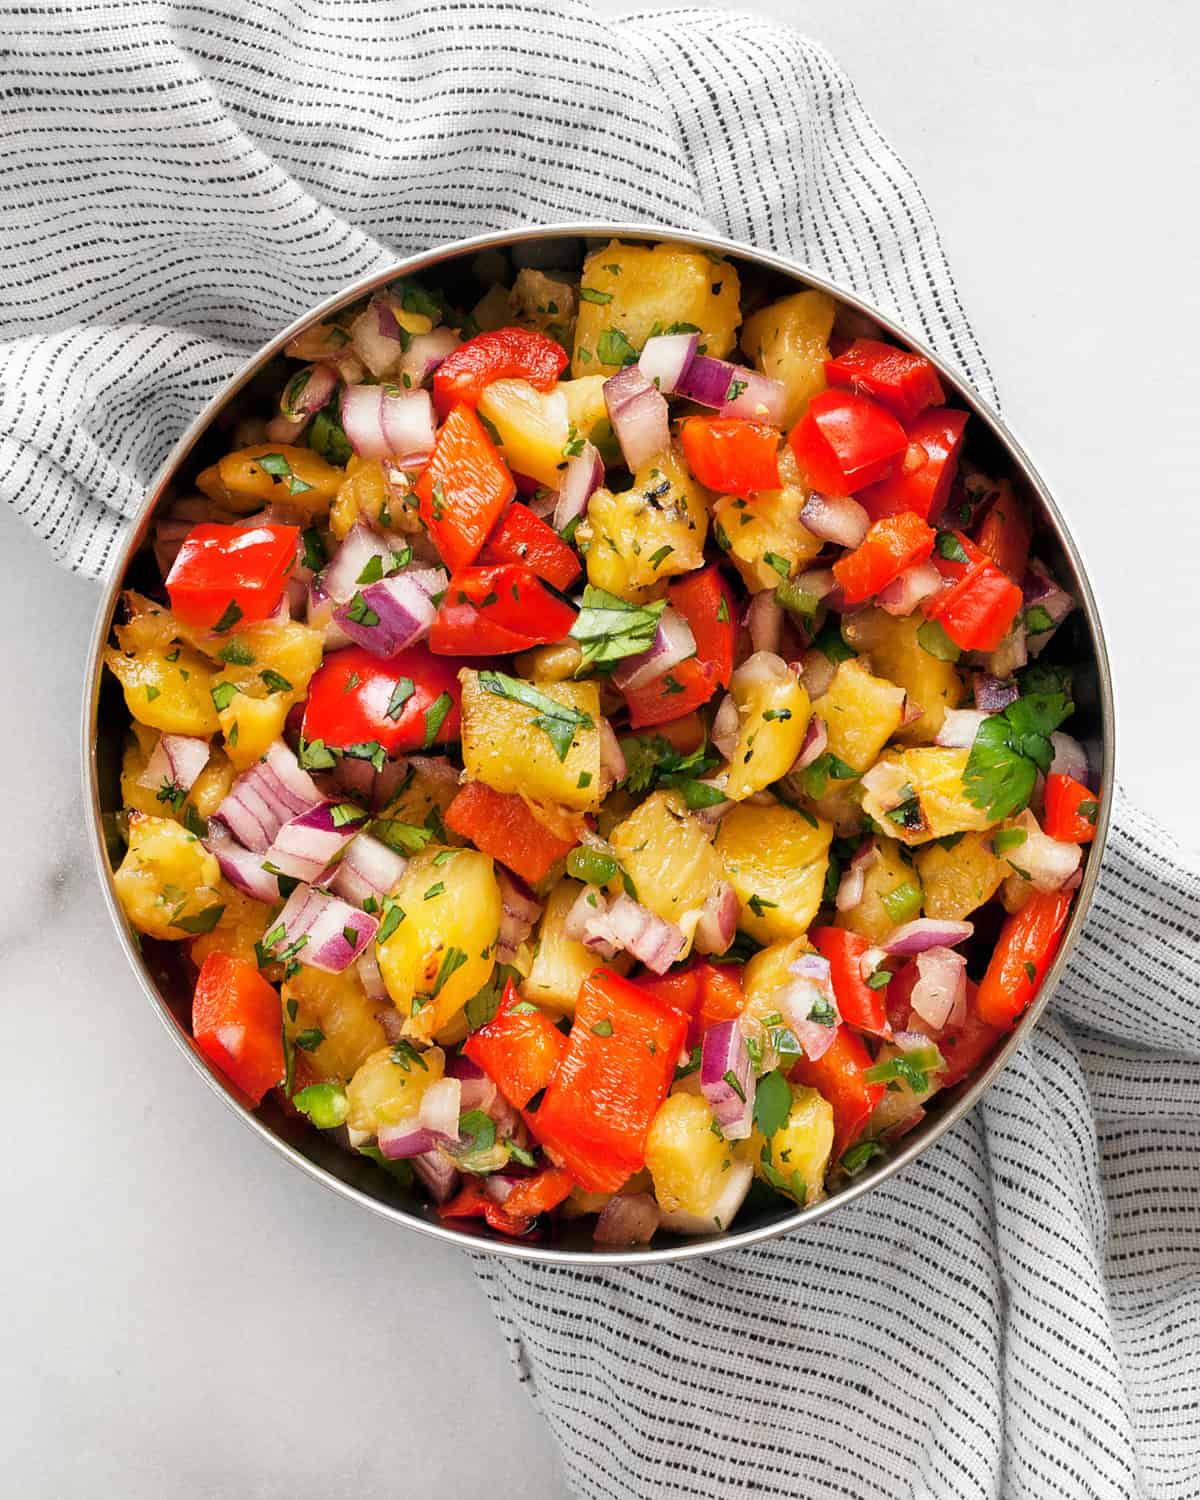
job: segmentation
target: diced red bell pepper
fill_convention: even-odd
[[[569,1174],[563,1169],[554,1166],[543,1169],[535,1175],[517,1182],[503,1204],[505,1212],[511,1216],[518,1216],[532,1219],[555,1208],[569,1196],[574,1184]]]
[[[696,964],[692,963],[679,969],[671,970],[660,976],[647,973],[637,979],[638,986],[658,1000],[691,1020],[697,1013],[702,997],[702,982]]]
[[[872,524],[860,546],[834,563],[833,574],[847,604],[859,603],[876,594],[907,568],[928,558],[933,548],[936,533],[919,517],[910,511],[886,517]]]
[[[440,418],[444,418],[457,402],[476,407],[487,384],[500,379],[522,379],[541,391],[550,391],[568,363],[568,355],[561,345],[542,333],[518,327],[507,327],[482,333],[451,352],[435,371],[433,382],[433,399]]]
[[[430,649],[440,655],[488,655],[521,651],[537,645],[558,642],[568,635],[576,617],[575,609],[548,589],[530,568],[519,562],[466,567],[452,574],[429,635]]]
[[[989,1025],[1003,1027],[1011,1025],[1036,996],[1042,979],[1056,952],[1071,908],[1071,894],[1063,891],[1044,892],[1034,891],[1019,910],[1005,920],[976,997],[976,1008],[980,1019]]]
[[[847,391],[827,390],[812,397],[806,413],[794,427],[788,437],[802,474],[810,487],[831,497],[851,494],[888,476],[902,457],[909,441],[901,424],[884,407],[866,397]]]
[[[964,1026],[956,1032],[938,1035],[937,1042],[945,1066],[937,1075],[937,1082],[943,1088],[949,1088],[976,1072],[980,1065],[1007,1033],[1008,1028],[993,1026],[981,1020],[977,1012],[977,987],[968,980],[968,1009]]]
[[[421,749],[459,739],[461,689],[455,665],[432,655],[424,644],[417,644],[384,659],[357,645],[328,654],[310,683],[302,730],[305,739],[338,748],[377,741],[388,754]]]
[[[531,1219],[510,1214],[487,1192],[481,1179],[473,1176],[466,1179],[463,1186],[455,1197],[438,1207],[438,1215],[443,1218],[484,1218],[487,1224],[496,1232],[515,1237],[525,1236],[531,1226]]]
[[[579,557],[554,529],[520,501],[514,501],[505,512],[486,542],[481,558],[483,562],[512,562],[526,565],[540,578],[561,590],[566,589],[578,576],[581,570]]]
[[[1016,500],[1008,484],[1004,484],[990,503],[977,529],[978,546],[1008,577],[1018,583],[1023,579],[1028,561],[1032,535],[1031,519],[1024,507]]]
[[[451,410],[437,436],[434,451],[415,484],[420,516],[443,559],[453,572],[473,562],[503,510],[516,493],[513,478],[472,407],[461,404]]]
[[[581,984],[568,1046],[536,1112],[525,1115],[529,1128],[554,1159],[587,1191],[614,1192],[645,1163],[645,1141],[654,1118],[669,1090],[688,1027],[686,1017],[613,972],[603,968],[593,971]]]
[[[927,407],[943,405],[945,397],[934,367],[925,357],[877,340],[858,338],[838,356],[825,362],[825,375],[830,386],[848,389],[873,398],[884,405],[901,423],[908,424]]]
[[[1043,829],[1046,834],[1057,840],[1082,844],[1091,843],[1095,836],[1099,805],[1098,795],[1081,782],[1065,774],[1057,773],[1048,776],[1045,784]]]
[[[815,1088],[831,1106],[834,1118],[835,1134],[832,1156],[835,1163],[861,1133],[874,1109],[886,1092],[886,1083],[868,1081],[864,1075],[873,1064],[871,1056],[860,1036],[844,1024],[838,1027],[833,1043],[817,1061],[804,1057],[793,1066],[790,1076],[796,1082]]]
[[[282,1039],[282,1014],[280,996],[252,964],[217,951],[208,955],[200,970],[193,997],[192,1035],[200,1051],[256,1105],[266,1092],[283,1080],[285,1067]]]
[[[745,1005],[741,965],[719,965],[695,957],[688,965],[659,977],[644,975],[637,981],[639,986],[690,1019],[689,1043],[695,1043],[711,1025],[740,1015]]]
[[[996,650],[1011,628],[1024,603],[1022,590],[987,558],[965,568],[958,582],[927,600],[922,607],[927,618],[938,621],[947,635],[960,649],[987,652]],[[944,571],[943,560],[938,566]]]
[[[853,932],[834,927],[819,927],[811,930],[810,938],[819,953],[829,962],[831,979],[839,1012],[844,1023],[874,1035],[891,1037],[886,988],[873,989],[863,980],[860,960],[871,945],[867,939]]]
[[[727,687],[732,673],[736,638],[736,605],[732,588],[716,564],[673,580],[667,587],[670,605],[682,615],[691,630],[696,643],[696,656],[699,661],[712,664],[716,668],[718,684]]]
[[[165,581],[172,611],[183,624],[199,629],[230,628],[239,621],[252,622],[267,619],[277,608],[296,559],[299,531],[297,527],[274,524],[243,526],[204,523],[196,526],[187,534]]]
[[[469,1035],[462,1047],[463,1053],[486,1072],[512,1107],[523,1110],[534,1095],[547,1085],[567,1044],[566,1039],[546,1014],[521,997],[510,979],[507,984],[499,1007],[493,1019]]]
[[[906,441],[924,450],[925,460],[917,467],[905,473],[903,463],[898,463],[892,474],[858,491],[856,497],[873,521],[908,510],[929,521],[936,521],[944,511],[956,473],[968,414],[956,409],[935,408],[923,412],[907,425]]]
[[[574,841],[561,839],[535,817],[522,797],[516,794],[502,793],[482,782],[472,781],[463,786],[445,811],[444,820],[447,827],[471,841],[478,849],[501,862],[530,885],[539,884],[558,860],[563,859],[574,845]]]
[[[781,488],[777,454],[782,435],[778,429],[763,423],[737,418],[689,417],[681,425],[680,436],[689,471],[699,483],[718,492],[739,495]]]
[[[909,1024],[912,1017],[911,1004],[911,995],[920,976],[916,960],[907,960],[893,970],[891,978],[882,992],[885,998],[888,1022],[893,1032],[916,1029]]]
[[[988,560],[985,553],[961,530],[953,530],[940,537],[938,546],[932,558],[933,564],[943,578],[952,583],[959,582]],[[948,534],[958,546],[950,546],[945,539]]]
[[[673,668],[662,677],[639,688],[625,689],[624,694],[629,710],[631,728],[637,729],[666,723],[690,713],[711,698],[719,683],[718,668],[712,663],[690,657]]]

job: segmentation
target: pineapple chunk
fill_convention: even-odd
[[[689,945],[705,901],[724,879],[723,862],[712,846],[712,828],[690,813],[678,791],[660,790],[651,794],[611,831],[609,841],[625,875],[633,882],[637,900],[662,918],[679,926]],[[610,886],[614,895],[624,888],[620,873]]]
[[[858,651],[868,653],[873,671],[904,689],[912,703],[923,709],[920,719],[897,730],[894,737],[902,743],[925,744],[932,742],[942,725],[946,709],[959,707],[965,695],[963,680],[953,663],[939,660],[923,649],[916,636],[925,618],[918,612],[905,617],[895,617],[878,608],[872,607],[846,617],[843,626],[844,638]]]
[[[349,461],[329,513],[329,526],[334,537],[342,540],[359,520],[380,526],[395,526],[405,530],[402,519],[405,514],[403,506],[393,507],[393,500],[380,460],[365,460],[355,455]]]
[[[220,900],[224,908],[221,916],[211,931],[196,937],[191,944],[190,956],[198,968],[211,953],[220,952],[240,959],[249,964],[257,965],[258,955],[255,945],[260,943],[271,924],[277,908],[242,893],[222,879],[219,885]],[[306,974],[319,972],[306,969]]]
[[[995,856],[989,835],[969,831],[950,849],[934,843],[920,850],[914,858],[925,892],[924,909],[927,916],[941,920],[963,920],[992,897],[1008,873],[1007,863]]]
[[[591,496],[586,517],[577,532],[577,540],[587,548],[587,577],[593,585],[637,603],[663,593],[661,583],[669,577],[702,567],[708,519],[707,492],[691,477],[678,451],[673,447],[638,470],[631,489],[615,494],[602,487]]]
[[[181,629],[171,613],[135,593],[125,593],[124,600],[131,616],[127,624],[115,628],[119,648],[105,648],[104,661],[121,683],[126,705],[134,720],[163,732],[208,738],[220,727],[211,695],[214,677],[204,657],[183,643]]]
[[[602,375],[593,375],[574,380],[560,382],[558,389],[566,400],[569,425],[574,428],[577,436],[595,442],[598,436],[607,439],[612,429],[603,392],[606,377]]]
[[[234,767],[239,772],[248,768],[261,758],[272,743],[281,737],[290,705],[282,694],[259,699],[236,691],[229,703],[219,714],[220,727],[225,738],[225,750]]]
[[[489,333],[512,324],[512,311],[509,291],[500,283],[491,286],[472,310],[471,318],[480,331]]]
[[[767,375],[782,382],[788,395],[783,427],[789,428],[802,416],[810,398],[826,387],[824,363],[830,356],[828,344],[835,317],[835,302],[826,292],[813,290],[793,294],[768,305],[747,319],[741,334],[741,346],[745,354]]]
[[[395,798],[390,802],[382,814],[383,818],[430,830],[440,843],[457,845],[463,842],[459,836],[444,828],[441,818],[459,790],[458,772],[448,762],[437,758],[429,762],[438,769],[427,769],[419,760],[412,765],[410,775]],[[437,774],[443,765],[449,774]]]
[[[783,488],[773,491],[759,491],[751,497],[719,496],[713,506],[714,536],[721,547],[727,552],[751,593],[776,588],[783,574],[775,559],[786,564],[789,578],[797,573],[821,551],[823,543],[803,526],[798,518],[809,494],[800,477],[797,461],[789,445],[780,448],[779,465]]]
[[[316,1079],[348,1079],[355,1075],[372,1054],[386,1047],[386,1036],[376,1014],[381,1005],[367,997],[355,966],[337,974],[302,966],[282,987],[285,1032],[293,1042],[302,1037],[306,1067]],[[290,1014],[294,1003],[295,1015]]]
[[[825,387],[825,362],[829,356],[829,337],[834,326],[835,301],[824,291],[799,291],[766,306],[747,319],[741,333],[742,352],[767,376],[782,382],[787,394],[787,407],[783,415],[783,427],[789,428],[803,416],[809,399]]]
[[[646,1164],[652,1179],[655,1197],[664,1213],[684,1212],[702,1218],[721,1193],[724,1178],[732,1163],[732,1145],[713,1131],[713,1114],[702,1096],[689,1092],[676,1092],[665,1100],[653,1120],[646,1140]]]
[[[793,983],[795,978],[790,967],[801,955],[815,951],[806,935],[787,940],[773,942],[748,959],[743,971],[743,987],[747,1002],[741,1015],[761,1022],[779,1010],[777,992]]]
[[[291,706],[304,699],[310,679],[323,659],[323,633],[292,620],[253,623],[233,633],[218,652],[227,663],[212,683],[217,702],[222,704],[218,714],[229,758],[239,771],[260,759],[272,742],[280,737]],[[226,703],[227,684],[237,690]]]
[[[577,305],[577,290],[572,281],[525,266],[518,271],[510,295],[510,304],[515,322],[544,333],[569,347]]]
[[[540,924],[536,949],[529,975],[521,987],[522,993],[533,1002],[573,1015],[580,984],[593,970],[604,965],[602,958],[585,947],[583,943],[566,935],[563,926],[566,918],[584,886],[564,876],[550,894]]]
[[[768,1139],[757,1129],[750,1140],[756,1174],[802,1206],[823,1197],[825,1176],[834,1139],[833,1111],[828,1102],[813,1088],[791,1085],[792,1103],[786,1122]]]
[[[576,376],[615,373],[627,359],[622,353],[630,347],[639,353],[649,336],[683,323],[699,331],[703,352],[720,358],[733,349],[740,316],[740,285],[737,272],[729,263],[685,246],[661,243],[650,246],[624,244],[614,240],[588,254],[583,267],[580,305],[575,334],[573,372]]]
[[[567,460],[566,449],[569,439],[569,421],[567,399],[558,387],[543,394],[523,379],[502,379],[485,386],[478,407],[479,413],[496,429],[504,458],[513,471],[527,476],[552,489],[558,489]]]
[[[907,863],[899,845],[886,839],[877,839],[877,857],[865,873],[862,899],[858,906],[848,911],[838,913],[834,924],[867,938],[872,943],[882,943],[898,924],[892,919],[883,899],[907,884],[920,890],[921,882],[917,872]]]
[[[730,800],[740,801],[784,776],[798,756],[810,718],[809,695],[781,657],[765,651],[754,653],[735,670],[730,683],[730,693],[738,709],[740,721],[739,739],[728,766],[725,793]]]
[[[808,817],[781,804],[761,805],[741,802],[720,821],[716,844],[742,908],[738,926],[762,943],[801,936],[813,921],[821,902],[832,832],[831,824],[818,819],[815,827]]]
[[[863,809],[887,836],[913,846],[958,832],[984,830],[996,821],[967,799],[962,779],[970,753],[968,749],[921,747],[885,753],[863,780]]]
[[[415,1116],[426,1089],[444,1076],[445,1058],[441,1048],[433,1047],[414,1055],[414,1051],[384,1047],[365,1058],[347,1085],[348,1124],[354,1129],[374,1135],[381,1126],[398,1124]]]
[[[472,849],[443,850],[430,846],[411,858],[392,895],[405,917],[383,943],[377,945],[377,958],[386,987],[403,1020],[405,1034],[427,1041],[486,984],[492,973],[501,913],[501,897],[490,857]]]
[[[221,917],[220,865],[197,838],[172,819],[130,813],[128,850],[113,877],[114,891],[130,923],[142,934],[163,940],[182,940],[205,931]]]
[[[210,499],[236,513],[251,513],[270,503],[285,505],[307,517],[326,516],[346,472],[329,464],[316,452],[308,448],[263,442],[228,454],[196,476],[196,487]],[[286,462],[291,474],[269,474],[257,460],[274,454]]]
[[[828,731],[828,750],[860,774],[873,764],[883,747],[899,727],[904,711],[904,689],[871,674],[857,657],[841,662],[829,687],[813,706],[813,711],[825,721]]]
[[[555,802],[577,811],[594,811],[599,805],[602,781],[600,776],[599,689],[595,681],[539,683],[536,693],[585,717],[577,727],[565,757],[561,758],[546,730],[534,721],[545,712],[484,688],[482,673],[466,668],[459,674],[462,682],[462,751],[468,779],[482,780],[500,792],[517,793],[538,801]]]
[[[209,817],[228,793],[233,781],[233,767],[219,747],[210,747],[209,761],[178,806],[167,796],[160,796],[166,788],[141,786],[140,779],[159,739],[159,734],[134,720],[131,734],[123,755],[121,777],[121,791],[123,806],[152,816],[168,817],[185,824],[189,821],[189,811],[203,819]]]
[[[526,679],[536,683],[551,683],[567,681],[573,677],[581,663],[582,652],[577,642],[570,638],[559,642],[534,648],[517,656],[515,662],[517,672]]]

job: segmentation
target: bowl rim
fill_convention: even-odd
[[[384,1218],[456,1248],[544,1264],[595,1267],[667,1264],[756,1245],[810,1224],[855,1201],[906,1168],[950,1130],[977,1104],[1037,1023],[1061,975],[1088,914],[1101,867],[1115,791],[1115,701],[1110,660],[1096,596],[1079,547],[1049,489],[1026,450],[994,408],[944,358],[885,311],[799,261],[727,237],[654,223],[583,220],[518,226],[479,234],[400,258],[386,268],[366,273],[302,314],[245,360],[191,421],[160,466],[145,493],[113,565],[95,619],[87,658],[81,721],[82,788],[90,843],[106,904],[122,948],[158,1018],[209,1088],[263,1141],[316,1182]],[[830,1196],[767,1223],[662,1247],[581,1250],[484,1237],[412,1214],[339,1179],[279,1136],[240,1101],[199,1054],[151,978],[115,896],[103,830],[96,748],[102,656],[130,560],[142,543],[159,500],[179,468],[218,413],[299,330],[401,276],[430,271],[451,259],[537,239],[628,238],[685,244],[747,261],[827,293],[880,324],[896,342],[929,358],[950,391],[992,431],[1023,480],[1037,497],[1043,516],[1072,565],[1095,656],[1102,740],[1101,791],[1096,830],[1068,926],[1038,995],[989,1064],[945,1111],[915,1132],[891,1154]]]

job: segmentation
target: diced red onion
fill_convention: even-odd
[[[669,447],[669,411],[665,399],[634,364],[605,380],[603,393],[610,419],[627,467],[635,472]]]
[[[427,1087],[421,1097],[418,1117],[421,1125],[447,1141],[456,1142],[459,1138],[459,1124],[461,1085],[458,1079],[451,1077],[444,1077]]]
[[[215,814],[209,819],[207,833],[202,841],[205,847],[217,860],[223,877],[238,890],[254,899],[270,903],[277,902],[280,898],[278,882],[275,876],[262,868],[262,854],[252,852],[236,842],[226,824]]]
[[[439,1142],[439,1134],[421,1125],[418,1117],[414,1116],[398,1124],[380,1126],[377,1135],[378,1147],[383,1156],[390,1160],[410,1159],[432,1153]]]
[[[589,442],[585,442],[581,451],[570,458],[563,473],[554,509],[552,525],[560,533],[573,521],[581,519],[586,513],[591,496],[604,482],[604,466],[598,450]]]
[[[1032,813],[1026,808],[1018,821],[1026,833],[1026,841],[1005,853],[1008,862],[1028,876],[1037,890],[1046,892],[1060,889],[1080,867],[1083,852],[1079,845],[1054,839],[1043,832]]]
[[[903,765],[897,762],[879,761],[864,774],[860,783],[865,792],[878,801],[884,811],[890,811],[904,802],[911,793],[908,775]]]
[[[692,815],[704,823],[713,824],[720,822],[737,804],[731,800],[724,800],[695,810]],[[700,784],[722,793],[726,790],[728,779],[728,772],[719,772],[713,775],[700,779]]]
[[[730,365],[731,379],[727,390],[735,393],[732,398],[725,401],[717,414],[723,418],[740,418],[781,427],[786,414],[787,394],[782,382],[743,366]]]
[[[877,946],[872,946],[865,950],[859,957],[859,968],[860,976],[864,981],[869,980],[872,975],[888,957],[887,949]]]
[[[371,373],[377,377],[388,375],[395,369],[400,360],[402,339],[394,315],[383,301],[372,301],[350,326],[351,345]]]
[[[1059,774],[1069,776],[1083,784],[1089,784],[1090,769],[1087,755],[1079,741],[1060,731],[1054,731],[1050,737],[1054,753],[1049,772],[1052,775]]]
[[[408,862],[404,857],[367,833],[360,833],[350,841],[336,869],[330,887],[334,893],[360,907],[368,899],[378,899],[390,892],[400,878]]]
[[[663,919],[622,893],[604,910],[598,907],[586,921],[583,939],[585,946],[602,952],[605,947],[623,949],[655,973],[662,974],[680,957],[686,945],[686,939],[678,926]]]
[[[181,793],[189,791],[207,764],[210,754],[210,744],[208,740],[192,736],[164,733],[153,750],[137,783],[142,787],[161,788],[165,781]]]
[[[810,493],[800,513],[801,524],[817,538],[849,548],[855,548],[861,544],[870,526],[870,518],[865,508],[851,497],[828,497],[815,492]]]
[[[922,1122],[926,1116],[926,1110],[919,1105],[916,1109],[881,1132],[879,1137],[880,1141],[893,1142],[902,1138],[908,1134]]]
[[[949,1023],[960,1024],[966,1013],[966,958],[944,946],[935,946],[917,954],[916,961],[919,976],[911,991],[910,1000],[912,1009],[931,1027],[938,1030]]]
[[[403,758],[386,760],[382,771],[376,771],[371,762],[344,755],[338,758],[333,774],[334,784],[352,795],[353,799],[376,811],[383,809],[397,795],[412,762]]]
[[[737,1019],[729,1019],[709,1027],[703,1035],[701,1062],[701,1090],[723,1135],[730,1140],[748,1139],[752,1131],[755,1084],[753,1065]]]
[[[979,729],[988,715],[978,710],[969,710],[947,709],[941,726],[935,738],[935,744],[940,747],[953,748],[969,748],[973,746]]]
[[[1026,631],[1023,622],[1019,618],[995,652],[989,654],[986,660],[986,670],[990,676],[1001,679],[1011,677],[1014,672],[1027,664],[1028,658]]]
[[[618,739],[607,717],[602,716],[599,720],[600,752],[600,780],[602,797],[614,785],[625,778],[627,771],[626,761]]]
[[[797,575],[791,582],[792,588],[813,596],[819,600],[828,598],[835,590],[835,579],[832,570],[828,568],[816,568]]]
[[[695,355],[700,335],[691,334],[657,335],[647,339],[637,364],[644,376],[665,396],[675,394]]]
[[[777,653],[782,639],[784,612],[776,600],[773,590],[767,589],[753,595],[747,609],[746,618],[753,650]]]
[[[933,918],[918,918],[902,925],[894,931],[883,946],[887,954],[912,956],[940,946],[953,947],[972,936],[975,927],[969,922],[958,922]]]
[[[825,720],[814,713],[810,718],[804,739],[798,755],[791,768],[792,772],[803,770],[823,754],[828,744],[828,729]]]
[[[832,983],[828,961],[816,954],[804,954],[787,966],[795,978],[775,993],[778,1007],[810,1061],[818,1061],[833,1043],[840,1018]],[[813,1007],[819,1007],[823,1013],[832,1012],[832,1019],[828,1024],[811,1018]]]
[[[696,1215],[681,1209],[663,1215],[660,1222],[662,1228],[681,1234],[712,1234],[727,1230],[733,1222],[745,1199],[753,1178],[753,1162],[734,1159],[729,1169],[721,1175],[721,1191],[706,1215]]]
[[[623,660],[612,675],[613,684],[623,692],[641,688],[659,679],[684,660],[696,654],[696,643],[692,631],[685,618],[671,607],[666,607],[660,616],[652,645],[645,651]]]
[[[324,593],[337,604],[346,604],[362,586],[359,582],[360,576],[373,558],[390,564],[392,560],[392,547],[384,536],[360,520],[348,532],[333,557],[320,575],[319,582]]]
[[[629,1246],[649,1243],[661,1222],[661,1211],[654,1197],[648,1193],[625,1194],[619,1193],[611,1198],[599,1214],[592,1237],[597,1244],[612,1246]]]
[[[326,364],[311,364],[290,377],[281,394],[279,405],[280,415],[286,420],[293,422],[305,420],[325,406],[336,388],[338,381],[336,371]]]
[[[272,871],[307,882],[317,881],[355,837],[368,815],[357,808],[350,817],[350,803],[324,802],[283,824],[265,855],[263,863],[272,867]],[[335,820],[335,809],[342,822]]]
[[[495,873],[500,888],[502,905],[500,925],[497,941],[497,957],[500,962],[510,962],[519,948],[528,938],[543,909],[532,897],[522,883],[497,863]]]
[[[906,693],[902,705],[902,714],[900,727],[903,728],[912,725],[923,717],[923,706]]]
[[[401,466],[414,466],[426,461],[432,451],[436,432],[436,421],[429,392],[422,390],[406,392],[397,388],[378,385],[354,385],[343,388],[341,399],[341,419],[348,440],[358,457],[369,459],[393,458]]]
[[[973,691],[976,708],[986,714],[1001,712],[1015,702],[1019,696],[1019,687],[1013,679],[1003,680],[985,673],[976,673],[973,677]]]
[[[1039,560],[1031,557],[1022,585],[1026,609],[1036,606],[1043,610],[1053,622],[1050,629],[1029,636],[1031,652],[1036,655],[1049,640],[1057,626],[1076,607],[1073,597],[1063,589]]]
[[[740,717],[737,705],[731,694],[726,694],[718,708],[713,720],[710,732],[712,743],[727,760],[731,759],[735,752],[740,735]]]
[[[389,1000],[389,994],[379,966],[374,945],[368,945],[360,955],[356,962],[357,971],[365,993],[370,1000],[378,1002]],[[399,1019],[398,1014],[393,1007],[389,1006],[391,1013]],[[397,1036],[388,1038],[391,1041],[399,1040]]]
[[[924,562],[908,567],[880,591],[877,597],[877,604],[887,612],[895,616],[906,616],[912,613],[918,603],[938,592],[942,583],[941,575],[932,563]]]
[[[722,881],[705,900],[693,937],[693,944],[696,951],[703,954],[722,954],[727,951],[735,936],[740,907],[735,889],[728,881]]]
[[[352,601],[337,607],[333,616],[340,629],[352,640],[379,657],[388,657],[424,639],[429,633],[437,613],[431,597],[444,591],[448,583],[448,575],[442,569],[408,569],[361,587]],[[368,609],[376,617],[373,623],[366,623]]]
[[[276,923],[284,927],[284,936],[276,950],[294,949],[292,955],[305,965],[333,973],[341,973],[356,960],[374,938],[379,926],[379,919],[323,892],[300,884],[288,900]],[[306,940],[301,948],[294,947],[302,938]]]
[[[584,942],[588,940],[588,925],[593,919],[607,910],[608,899],[602,888],[586,884],[580,890],[575,900],[563,919],[563,933],[570,940]],[[599,953],[606,958],[611,958],[616,953],[616,945],[599,936],[593,936],[588,945],[591,950]]]
[[[457,1190],[461,1179],[457,1166],[440,1150],[433,1150],[412,1158],[412,1166],[415,1174],[430,1196],[434,1203],[439,1204],[449,1201]]]
[[[874,837],[861,843],[840,880],[835,900],[836,909],[840,912],[856,909],[861,903],[864,893],[866,872],[878,861],[879,853]]]
[[[422,385],[428,377],[461,342],[457,333],[451,328],[439,327],[426,334],[413,335],[407,348],[401,356],[397,372],[398,383],[406,389]],[[405,384],[404,376],[408,377],[409,384]]]
[[[324,799],[315,782],[299,765],[295,755],[281,740],[269,747],[264,758],[239,776],[214,814],[245,847],[261,854],[268,849],[279,830],[286,821],[320,804]]]
[[[460,1085],[460,1111],[465,1113],[477,1109],[487,1112],[496,1097],[496,1085],[482,1069],[470,1059],[459,1053],[449,1056],[446,1065],[446,1075],[457,1080]]]

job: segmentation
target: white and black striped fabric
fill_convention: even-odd
[[[828,57],[810,41],[746,17],[711,11],[657,12],[606,25],[574,1],[242,0],[27,3],[0,13],[4,206],[0,227],[0,492],[70,568],[102,576],[149,479],[179,432],[246,353],[318,299],[406,251],[520,222],[606,216],[717,230],[801,258],[892,311],[995,396],[919,190]],[[1200,1050],[1196,1037],[1200,873],[1163,833],[1122,802],[1092,917],[1048,1016],[978,1110],[902,1175],[803,1234],[678,1267],[589,1273],[478,1259],[515,1365],[560,1442],[569,1483],[586,1500],[769,1495],[855,1500],[1193,1500],[1200,1492]]]

